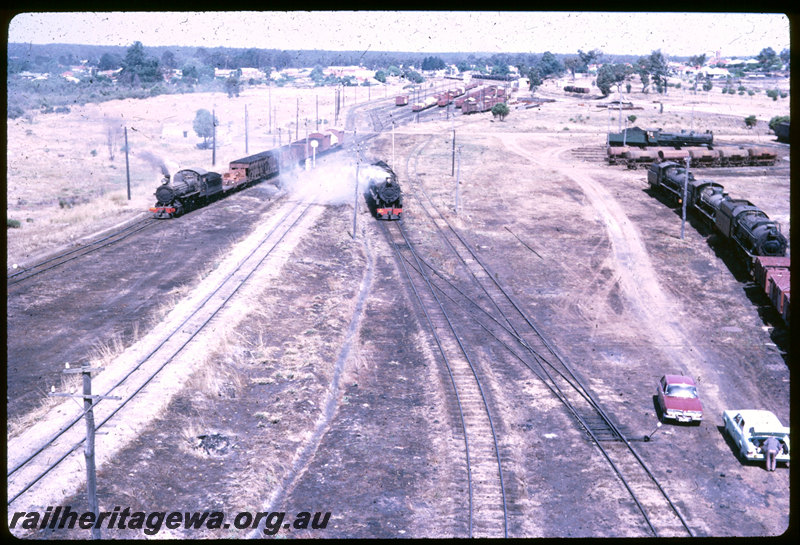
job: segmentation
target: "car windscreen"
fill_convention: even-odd
[[[685,398],[689,399],[698,397],[697,391],[695,386],[686,385],[680,384],[667,385],[666,395],[672,397]]]

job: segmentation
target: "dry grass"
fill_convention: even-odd
[[[9,441],[43,419],[56,405],[77,403],[77,407],[82,408],[82,402],[78,399],[48,396],[46,392],[42,391],[40,405],[36,408],[17,418],[7,419],[7,439]],[[52,391],[63,393],[79,393],[82,388],[82,378],[80,374],[61,374],[59,385],[52,385]]]

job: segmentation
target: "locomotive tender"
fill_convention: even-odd
[[[281,172],[289,170],[314,156],[338,149],[344,132],[330,128],[326,133],[312,133],[306,138],[266,151],[229,162],[229,170],[222,175],[199,168],[182,169],[171,177],[166,174],[155,194],[157,201],[155,206],[149,209],[155,218],[162,219],[177,217],[197,207],[202,206],[235,190],[272,178]]]
[[[370,209],[377,219],[390,220],[395,220],[400,219],[403,211],[402,206],[402,192],[396,175],[390,167],[383,161],[378,161],[372,165],[377,167],[381,170],[380,177],[370,176],[369,182],[365,192],[365,198]]]

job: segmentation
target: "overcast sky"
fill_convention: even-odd
[[[8,41],[15,43],[57,43],[129,46],[138,40],[145,46],[190,46],[243,48],[434,52],[533,52],[573,53],[598,49],[605,53],[645,55],[658,48],[667,55],[686,56],[720,51],[723,56],[756,56],[763,48],[772,47],[777,53],[790,46],[789,20],[784,14],[542,12],[441,12],[338,11],[332,12],[132,12],[21,13],[9,22]]]

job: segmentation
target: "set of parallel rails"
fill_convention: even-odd
[[[98,239],[78,247],[58,254],[40,262],[24,268],[7,276],[7,286],[9,287],[50,270],[121,241],[154,225],[159,221],[151,218],[143,218]]]
[[[110,422],[115,423],[114,418],[120,410],[133,400],[212,320],[232,297],[244,286],[259,267],[279,246],[281,242],[300,221],[314,203],[294,202],[288,211],[263,237],[259,242],[222,280],[216,288],[197,304],[188,316],[166,333],[156,347],[138,360],[103,396],[113,396],[124,383],[131,379],[127,386],[134,391],[119,400],[98,399],[92,406],[99,423],[94,428],[98,430]],[[85,437],[72,443],[65,435],[72,430],[70,437],[82,433],[81,426],[76,427],[85,416],[85,411],[78,413],[49,438],[38,445],[25,445],[25,453],[8,459],[9,467],[7,471],[8,506],[22,496],[72,454],[84,443]],[[146,368],[150,371],[143,376],[136,372]],[[97,412],[100,404],[103,408]]]
[[[390,227],[383,223],[384,231],[398,257],[410,285],[421,307],[450,379],[460,420],[464,443],[468,489],[468,519],[469,537],[508,537],[508,518],[500,452],[495,425],[488,400],[470,353],[470,347],[466,346],[454,322],[432,286],[431,279],[421,264],[421,258],[400,223],[393,223]],[[412,269],[419,274],[413,274],[405,262],[416,263]]]
[[[432,288],[466,312],[493,338],[538,377],[563,404],[605,457],[623,485],[652,535],[684,536],[693,534],[686,521],[652,472],[633,447],[612,416],[605,412],[589,390],[548,340],[534,324],[522,307],[498,281],[495,274],[474,250],[475,246],[453,227],[439,211],[422,187],[416,175],[416,162],[426,142],[416,150],[413,174],[407,162],[408,181],[414,180],[415,191],[411,193],[459,262],[460,266],[471,280],[456,286],[433,266],[421,259],[414,263],[420,275],[424,267],[439,280],[431,282]]]

